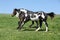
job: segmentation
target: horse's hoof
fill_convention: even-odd
[[[37,32],[39,30],[34,30]]]
[[[47,32],[49,31],[44,31]]]

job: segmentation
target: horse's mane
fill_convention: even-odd
[[[19,9],[23,9],[28,11],[33,12],[33,11],[23,8],[19,8]]]

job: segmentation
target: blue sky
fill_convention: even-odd
[[[40,11],[51,12],[55,12],[56,14],[60,14],[60,0],[0,0],[0,13],[12,13],[14,8],[23,8],[33,11]]]

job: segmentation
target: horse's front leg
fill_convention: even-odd
[[[18,21],[18,25],[17,29],[20,29],[21,30],[22,26],[23,28],[24,22],[22,22]]]
[[[16,29],[21,29],[24,25],[24,24],[28,22],[29,20],[24,19],[24,20],[18,22],[18,28]]]

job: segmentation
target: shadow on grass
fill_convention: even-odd
[[[33,28],[27,28],[22,31],[35,31],[35,29]]]
[[[28,27],[24,27],[20,30],[23,31],[35,31],[36,30],[36,26],[30,28]],[[41,29],[38,31],[46,31],[46,29]],[[49,30],[48,29],[48,31],[49,31]]]
[[[36,29],[37,28],[32,28],[28,29],[28,28],[21,31],[35,31]],[[41,29],[38,31],[46,31],[46,29]],[[49,31],[49,30],[48,29],[48,31]]]

